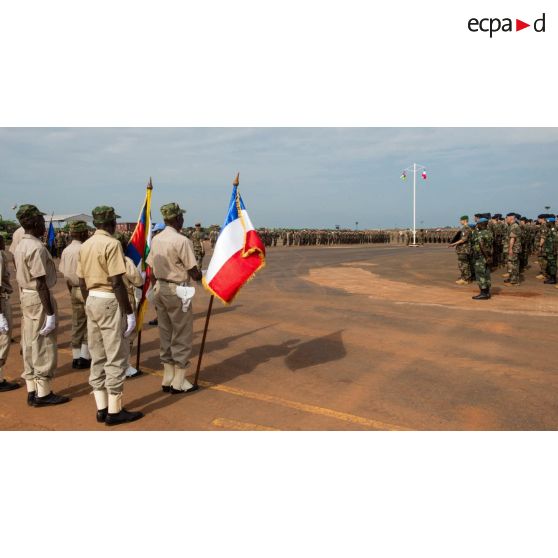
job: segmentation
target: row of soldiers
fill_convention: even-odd
[[[96,405],[96,421],[111,425],[138,420],[144,415],[140,412],[126,410],[122,404],[124,381],[130,368],[131,342],[135,334],[138,290],[143,287],[145,275],[140,273],[133,262],[124,252],[128,245],[127,239],[116,234],[117,215],[112,207],[100,206],[92,211],[95,233],[90,236],[86,222],[74,221],[70,227],[71,242],[61,254],[60,269],[66,280],[72,307],[72,367],[80,369],[90,368],[89,381]],[[53,392],[54,375],[57,368],[58,309],[52,290],[58,280],[54,260],[42,241],[46,230],[44,215],[35,205],[26,204],[19,207],[17,218],[21,226],[14,235],[10,250],[13,255],[22,314],[21,343],[24,370],[22,375],[27,389],[27,403],[33,407],[43,407],[68,403],[70,398]],[[195,293],[190,281],[200,281],[202,277],[192,241],[182,234],[185,212],[176,202],[161,206],[164,224],[153,237],[147,263],[151,267],[153,285],[151,299],[157,313],[160,338],[160,357],[163,367],[162,391],[172,395],[189,393],[198,389],[186,377],[192,349],[193,329],[192,299]],[[5,379],[3,370],[9,353],[13,324],[10,297],[13,293],[4,241],[0,238],[0,393],[21,387],[18,383]]]
[[[317,246],[321,245],[328,246],[344,244],[357,244],[386,243],[390,242],[390,232],[381,230],[365,230],[361,231],[353,230],[329,230],[307,229],[300,230],[294,229],[259,229],[258,232],[263,242],[266,247],[287,246]]]
[[[474,215],[474,223],[469,223],[469,218],[465,215],[460,218],[461,228],[449,246],[456,248],[460,277],[455,283],[462,285],[470,283],[475,279],[479,285],[481,293],[473,298],[480,299],[490,299],[491,273],[501,267],[505,267],[504,286],[519,286],[523,272],[529,267],[529,256],[536,254],[541,269],[536,278],[543,280],[545,284],[556,285],[556,262],[558,247],[558,233],[555,226],[556,216],[551,214],[540,214],[536,221],[529,219],[514,212],[510,212],[504,218],[501,214],[479,213]]]

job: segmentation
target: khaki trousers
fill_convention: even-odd
[[[72,320],[71,341],[71,346],[76,349],[81,348],[82,344],[87,344],[87,319],[84,300],[79,287],[73,287],[71,291]]]
[[[0,333],[0,381],[3,381],[3,375],[2,368],[6,363],[9,352],[11,341],[12,319],[11,305],[8,298],[1,297],[0,300],[0,313],[3,313],[8,322],[9,330],[7,333]]]
[[[157,281],[154,290],[154,304],[156,309],[159,327],[160,339],[160,358],[163,363],[173,364],[181,368],[187,368],[192,350],[193,328],[193,316],[191,304],[186,313],[182,311],[182,302],[176,295],[176,284]]]
[[[46,313],[37,292],[25,292],[21,290],[20,295],[20,301],[22,316],[21,343],[24,366],[22,377],[27,381],[52,379],[57,365],[57,328],[45,337],[39,334],[46,321]],[[51,300],[56,315],[57,307],[55,300],[51,293]]]
[[[87,299],[86,305],[88,340],[88,345],[92,360],[90,371],[89,382],[93,390],[107,390],[109,394],[122,394],[129,349],[128,340],[123,337],[126,325],[125,318],[120,309],[116,298],[110,299],[95,297],[91,295]]]

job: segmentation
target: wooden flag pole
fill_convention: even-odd
[[[137,340],[136,366],[136,370],[141,374],[140,366],[141,344],[143,325],[142,323],[140,328],[139,328]],[[143,303],[145,297],[145,293],[142,293],[142,298],[138,306],[136,318],[139,317],[139,309]],[[153,190],[152,177],[150,177],[147,187],[148,190]],[[152,226],[151,219],[151,215],[147,216],[146,214],[146,218],[150,219],[149,220],[148,224],[150,228]]]
[[[215,298],[213,294],[210,297],[208,309],[206,317],[204,330],[202,338],[196,371],[193,385],[198,387],[198,380],[204,351],[210,317],[211,315],[214,298]]]
[[[204,330],[202,338],[196,371],[193,384],[196,387],[198,387],[198,382],[201,366],[205,345],[212,308],[215,296],[212,294],[210,297],[205,323]],[[238,172],[233,182],[234,187],[239,185],[239,174]]]

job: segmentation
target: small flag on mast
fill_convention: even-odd
[[[427,174],[425,170],[424,170],[421,175],[423,180],[426,180],[427,178]]]
[[[54,227],[52,222],[52,218],[51,218],[48,231],[47,242],[48,247],[52,250],[54,248],[55,244],[55,239],[56,237]]]
[[[400,177],[401,179],[401,180],[405,181],[407,178],[406,170],[405,172],[404,170]]]

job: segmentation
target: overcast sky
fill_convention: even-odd
[[[136,221],[149,176],[153,177],[154,222],[160,220],[159,206],[174,200],[187,209],[186,223],[222,224],[236,170],[241,172],[241,192],[255,227],[348,227],[371,228],[412,225],[412,176],[405,183],[399,179],[402,170],[415,161],[427,167],[428,180],[417,180],[417,228],[455,224],[461,214],[483,211],[515,211],[532,216],[541,212],[547,204],[558,210],[558,128],[255,128],[50,128],[0,128],[0,213],[6,218],[14,217],[14,204],[34,203],[47,213],[89,213],[95,205],[113,205],[125,221]]]

